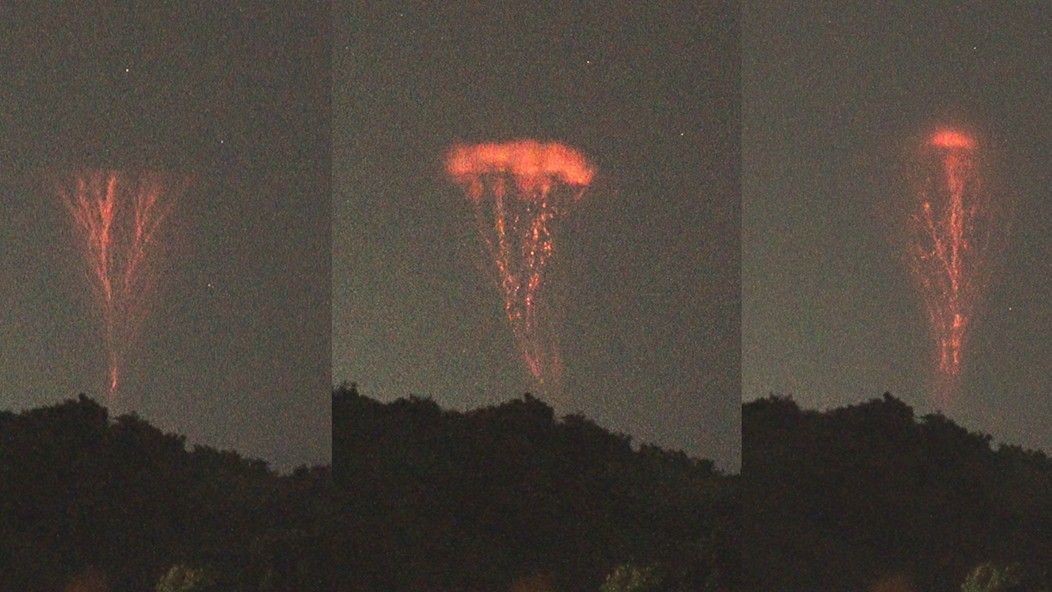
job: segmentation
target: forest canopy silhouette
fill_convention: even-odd
[[[154,591],[177,576],[191,577],[192,590],[327,590],[332,569],[329,557],[336,555],[329,530],[331,512],[336,506],[327,467],[301,468],[286,476],[273,473],[263,461],[246,459],[235,453],[198,445],[187,451],[185,437],[163,432],[133,414],[111,418],[105,408],[83,395],[76,399],[16,414],[0,411],[0,591],[53,592]]]
[[[1049,590],[1052,565],[1052,464],[1046,454],[1009,445],[991,447],[991,436],[971,433],[940,414],[915,417],[913,409],[887,393],[880,399],[824,412],[801,410],[791,399],[771,397],[743,405],[743,540],[748,541],[743,571],[752,589],[794,591],[914,590],[928,592],[959,591],[977,567],[987,564],[998,570],[1016,573],[1003,586],[977,587],[972,590],[1032,591]]]
[[[162,432],[134,414],[111,418],[105,408],[84,396],[39,409],[0,415],[0,589],[26,591],[285,590],[384,591],[595,591],[680,592],[706,590],[947,591],[972,590],[1030,592],[1048,590],[1052,551],[1052,464],[1046,454],[1009,445],[993,446],[990,436],[971,433],[939,414],[916,417],[910,407],[891,396],[824,412],[801,410],[791,399],[771,397],[743,405],[743,478],[719,473],[709,461],[631,441],[575,414],[557,419],[550,406],[530,395],[467,412],[447,411],[430,399],[410,397],[383,404],[344,384],[333,391],[333,465],[277,474],[263,462],[205,446],[188,447],[183,436]]]
[[[736,580],[737,478],[716,472],[711,462],[650,446],[633,447],[628,436],[612,434],[579,415],[556,419],[550,406],[530,396],[466,413],[446,411],[427,399],[411,398],[384,404],[358,395],[352,387],[340,387],[333,392],[335,481],[328,467],[301,468],[288,475],[276,474],[263,462],[205,446],[188,447],[183,436],[162,432],[134,414],[111,418],[107,410],[86,396],[22,413],[0,413],[0,590],[49,591],[255,590],[262,591],[386,591],[597,590],[650,581],[672,592],[730,588]]]
[[[597,591],[618,569],[650,573],[663,591],[729,590],[737,580],[736,536],[740,512],[736,478],[716,472],[711,462],[645,444],[636,449],[628,436],[611,433],[578,414],[557,419],[551,407],[531,395],[463,413],[443,409],[431,399],[413,397],[382,403],[359,394],[354,385],[342,385],[333,396],[334,477],[352,505],[349,515],[358,521],[355,573],[364,574],[368,590],[526,590]]]

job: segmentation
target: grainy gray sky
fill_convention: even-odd
[[[585,152],[600,170],[584,200],[559,232],[552,288],[558,295],[556,326],[565,366],[563,395],[551,399],[558,412],[580,411],[609,429],[736,467],[740,446],[739,344],[738,29],[736,12],[717,2],[666,4],[588,3],[571,10],[452,3],[433,9],[338,14],[336,30],[333,377],[358,382],[363,394],[382,399],[428,394],[447,407],[470,408],[516,397],[531,387],[502,314],[500,297],[484,271],[469,202],[442,174],[442,154],[453,141],[504,140],[527,137],[566,143]]]
[[[286,468],[298,462],[326,462],[330,455],[330,148],[330,11],[315,3],[268,8],[237,8],[226,3],[190,2],[171,7],[105,8],[100,3],[49,8],[0,6],[0,227],[0,409],[20,409],[52,403],[84,391],[102,401],[106,383],[106,356],[77,237],[47,179],[75,167],[108,167],[130,171],[145,167],[192,176],[193,184],[177,202],[164,234],[164,274],[128,368],[117,410],[133,410],[161,428],[187,434],[191,442],[236,449]]]
[[[907,189],[903,176],[916,141],[939,125],[959,126],[976,134],[988,171],[984,184],[988,199],[1012,202],[1014,209],[1000,276],[990,283],[982,316],[966,353],[963,384],[947,415],[958,422],[1010,442],[1052,450],[1052,339],[1052,287],[1049,172],[1052,119],[1047,100],[1052,93],[1052,13],[1044,3],[791,3],[749,3],[743,15],[743,379],[745,400],[776,393],[791,394],[804,406],[824,408],[857,402],[890,391],[922,412],[930,412],[931,343],[921,301],[893,237],[897,220],[892,215]]]

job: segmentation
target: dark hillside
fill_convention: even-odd
[[[553,590],[594,592],[619,565],[659,572],[664,590],[687,591],[731,589],[737,576],[734,538],[739,510],[735,478],[718,474],[711,463],[647,445],[635,450],[627,436],[610,433],[579,415],[556,419],[550,406],[531,396],[464,413],[443,410],[431,400],[411,398],[384,404],[359,395],[353,387],[341,387],[334,397],[334,475],[355,509],[348,514],[360,518],[356,573],[368,573],[370,588],[390,590],[509,590],[518,582],[547,582]]]
[[[803,411],[789,399],[769,398],[747,403],[743,409],[744,534],[747,551],[745,569],[757,590],[844,591],[883,589],[956,592],[973,568],[987,562],[1005,566],[1018,563],[1024,576],[1018,590],[1038,590],[1042,579],[1046,587],[1052,566],[1052,462],[1043,454],[1010,446],[992,447],[990,436],[971,433],[939,414],[916,418],[911,408],[888,394],[881,399],[826,412]]]

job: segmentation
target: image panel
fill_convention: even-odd
[[[743,568],[760,590],[972,590],[1000,580],[1002,589],[1040,589],[1049,585],[1050,529],[1030,526],[1048,522],[1052,439],[1050,311],[1049,159],[1052,123],[1046,104],[1052,89],[1048,7],[1033,3],[1004,4],[823,2],[807,4],[753,2],[743,11],[743,399],[744,538],[751,553]]]
[[[452,2],[439,7],[367,10],[348,2],[336,11],[334,71],[333,375],[333,473],[348,505],[351,586],[388,590],[598,590],[643,578],[661,589],[689,590],[732,582],[736,476],[740,459],[740,322],[739,67],[737,7],[734,3],[578,3],[558,7],[519,3],[497,6]]]
[[[248,589],[265,576],[284,583],[289,571],[273,559],[290,540],[295,506],[283,498],[300,485],[289,476],[296,467],[330,463],[331,48],[329,7],[319,3],[8,3],[0,8],[0,275],[0,568],[2,590],[128,590],[181,589],[174,583],[211,581],[220,589]]]

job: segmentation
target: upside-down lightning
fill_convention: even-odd
[[[168,176],[154,172],[133,173],[110,170],[78,171],[58,188],[59,197],[69,214],[79,238],[94,294],[98,303],[107,355],[107,373],[106,388],[108,403],[114,405],[121,384],[125,360],[136,340],[156,285],[160,253],[160,232],[172,208],[180,184]]]
[[[464,189],[473,206],[481,241],[493,264],[496,283],[503,297],[504,310],[526,366],[541,388],[553,389],[558,381],[562,366],[556,343],[542,311],[545,272],[555,252],[554,227],[580,199],[595,175],[594,168],[579,151],[561,144],[521,140],[512,142],[454,146],[447,155],[446,167],[449,177]]]
[[[981,183],[978,141],[971,135],[953,129],[943,129],[931,134],[922,150],[920,184],[915,205],[909,217],[910,240],[909,257],[912,269],[920,287],[935,347],[935,398],[939,407],[949,407],[956,396],[964,363],[964,352],[990,276],[992,260],[1003,235],[998,209]]]

